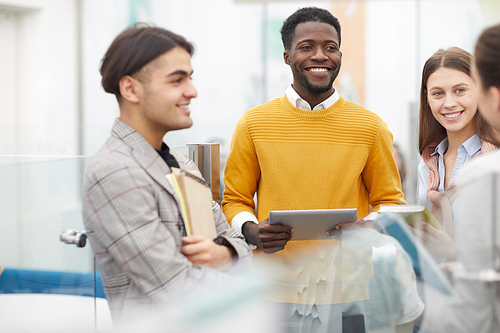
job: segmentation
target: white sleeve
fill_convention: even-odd
[[[377,219],[379,216],[378,212],[372,212],[370,213],[365,217],[364,218],[365,221],[372,221],[377,220]]]
[[[256,216],[249,212],[246,211],[238,213],[236,216],[235,215],[231,223],[232,228],[238,231],[242,234],[243,234],[242,227],[244,223],[248,221],[253,222],[257,224],[259,223],[256,217]],[[253,244],[248,244],[251,250],[257,249],[256,248],[256,246],[252,245]]]
[[[249,221],[253,222],[257,224],[259,223],[255,215],[249,212],[244,211],[237,214],[232,220],[231,224],[232,228],[242,233],[242,227],[245,222]]]

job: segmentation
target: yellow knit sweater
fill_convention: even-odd
[[[225,184],[223,210],[229,222],[239,213],[244,211],[255,213],[254,194],[257,193],[257,217],[260,222],[269,217],[270,210],[320,209],[335,208],[357,208],[359,217],[369,214],[370,204],[376,212],[381,204],[405,203],[400,187],[400,181],[392,150],[392,135],[383,121],[374,113],[342,97],[332,106],[324,110],[308,111],[297,108],[284,96],[248,110],[238,122],[234,131],[224,177]],[[289,241],[283,251],[264,257],[282,262],[294,260],[291,254],[309,248],[317,248],[318,242],[313,246],[310,241]],[[304,302],[289,294],[281,301]]]

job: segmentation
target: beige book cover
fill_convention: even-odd
[[[186,172],[177,168],[172,168],[172,174],[178,185],[178,193],[185,210],[184,218],[188,235],[201,235],[213,240],[217,236],[212,207],[212,193],[209,184],[202,178],[200,173],[195,171],[191,172]]]

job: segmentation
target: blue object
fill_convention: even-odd
[[[31,293],[60,294],[86,296],[94,297],[94,272],[86,273],[66,272],[20,269],[13,269],[5,268],[3,272],[0,276],[0,293]],[[100,271],[96,273],[96,297],[105,298]]]
[[[445,294],[450,295],[452,294],[452,286],[444,274],[440,270],[432,258],[423,245],[414,237],[405,220],[397,214],[389,213],[381,214],[377,221],[384,227],[388,234],[396,239],[407,253],[411,259],[415,273],[421,276],[422,280]]]

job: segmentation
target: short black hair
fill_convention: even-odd
[[[285,20],[281,29],[281,36],[283,44],[285,50],[290,50],[292,41],[295,34],[295,30],[297,25],[301,23],[310,22],[320,22],[329,24],[333,26],[336,30],[338,35],[339,43],[340,48],[341,36],[341,31],[340,24],[337,18],[332,15],[328,10],[316,7],[305,7],[300,9],[299,9],[290,16]]]
[[[105,91],[116,95],[119,102],[121,99],[119,84],[120,79],[126,75],[132,75],[142,69],[143,67],[162,54],[177,46],[184,48],[192,56],[194,52],[194,46],[183,37],[163,28],[153,27],[143,23],[136,23],[135,25],[125,30],[116,37],[108,49],[102,60],[100,71],[102,78],[102,85]]]

